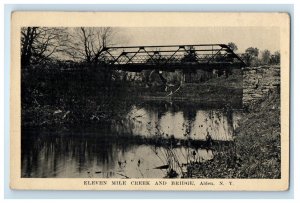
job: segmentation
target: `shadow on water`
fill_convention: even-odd
[[[182,103],[158,102],[144,102],[137,104],[133,104],[120,122],[101,124],[84,128],[60,129],[50,129],[22,128],[22,177],[44,178],[49,177],[89,177],[94,178],[98,177],[134,178],[189,177],[188,168],[190,163],[196,163],[200,165],[214,160],[223,154],[234,153],[234,132],[240,117],[240,111],[227,108],[213,109],[187,105]]]

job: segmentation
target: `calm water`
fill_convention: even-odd
[[[237,110],[211,109],[204,109],[201,107],[176,105],[171,103],[147,104],[132,105],[128,111],[119,122],[94,126],[82,129],[82,128],[48,130],[26,129],[22,129],[22,177],[89,177],[98,178],[102,177],[131,178],[158,178],[165,177],[171,168],[177,172],[179,177],[186,172],[186,164],[192,162],[203,162],[214,159],[214,154],[219,152],[217,148],[203,147],[202,145],[197,147],[187,144],[186,140],[195,141],[205,141],[208,134],[214,142],[226,141],[232,142],[235,129],[242,114]]]

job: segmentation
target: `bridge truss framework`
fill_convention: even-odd
[[[199,69],[209,71],[216,69],[239,68],[246,66],[242,59],[236,54],[233,51],[228,45],[222,44],[199,44],[197,45],[175,45],[153,46],[138,46],[116,47],[104,47],[102,53],[101,62],[114,69],[135,72],[139,72],[143,70],[149,70],[170,71],[181,70],[184,72],[194,72]]]

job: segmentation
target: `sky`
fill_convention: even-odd
[[[117,35],[120,41],[120,45],[127,46],[166,45],[180,45],[199,44],[220,43],[227,44],[230,42],[234,42],[238,48],[237,53],[242,53],[249,47],[257,47],[261,51],[267,49],[271,51],[272,53],[280,49],[280,33],[278,27],[127,27],[125,28],[117,28]]]

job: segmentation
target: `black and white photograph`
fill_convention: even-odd
[[[280,26],[225,26],[20,26],[19,42],[20,87],[20,178],[29,180],[39,178],[81,178],[85,180],[100,179],[140,180],[147,179],[175,180],[252,179],[280,180],[282,176],[282,93],[288,97],[288,92],[282,92],[282,39]]]

